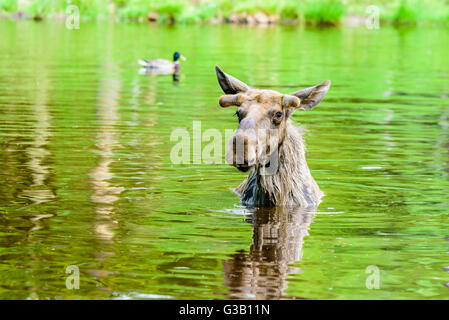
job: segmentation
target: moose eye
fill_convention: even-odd
[[[278,125],[282,122],[283,112],[279,111],[278,111],[274,113],[272,121],[274,122],[274,124]]]
[[[283,114],[283,112],[279,111],[280,112],[276,112],[275,117],[278,119],[282,118]]]

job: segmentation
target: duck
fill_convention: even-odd
[[[179,60],[184,60],[182,61],[188,60],[177,51],[173,55],[173,62],[166,59],[139,60],[138,59],[138,63],[145,69],[146,73],[157,74],[177,74],[180,69],[180,64]]]

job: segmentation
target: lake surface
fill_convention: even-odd
[[[449,182],[449,31],[443,28],[315,29],[293,27],[197,26],[156,27],[142,24],[82,23],[79,30],[67,30],[63,22],[0,21],[0,299],[413,299],[449,299]],[[201,129],[236,129],[237,123],[233,108],[223,109],[217,105],[221,92],[213,69],[216,64],[250,85],[288,93],[330,79],[333,85],[324,101],[312,111],[295,113],[292,120],[306,129],[307,160],[313,175],[325,195],[316,213],[284,208],[272,209],[243,207],[233,190],[247,175],[225,164],[196,163],[184,164],[172,164],[169,154],[176,143],[169,138],[175,128],[184,128],[191,134],[195,121],[201,121]],[[176,49],[186,57],[177,83],[170,77],[140,74],[137,59],[155,57],[170,58]],[[73,266],[79,269],[79,290],[65,288]]]

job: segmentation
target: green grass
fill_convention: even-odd
[[[418,25],[428,23],[449,23],[449,0],[307,0],[28,0],[28,5],[20,4],[18,0],[0,0],[0,13],[6,15],[20,11],[35,19],[47,18],[57,14],[63,14],[68,5],[76,5],[80,8],[81,19],[101,19],[113,16],[123,21],[146,21],[150,13],[157,14],[159,23],[191,23],[206,22],[216,18],[228,17],[235,13],[254,14],[259,12],[278,17],[283,21],[290,20],[317,25],[336,25],[348,15],[366,16],[366,8],[370,5],[377,5],[380,9],[382,22],[398,24],[409,24]]]
[[[422,24],[428,22],[434,23],[449,22],[449,9],[447,3],[436,1],[412,0],[401,0],[391,20],[397,24],[414,24],[412,25]]]
[[[310,23],[320,25],[324,25],[337,24],[342,18],[344,14],[345,10],[343,3],[339,0],[316,0],[312,1],[307,1],[303,6],[303,12],[305,20]]]
[[[42,0],[40,1],[32,1],[30,6],[27,7],[25,11],[36,19],[42,19],[47,16],[51,14],[53,12],[63,8],[60,7],[61,4],[60,1]]]
[[[282,5],[279,11],[280,18],[283,19],[290,19],[297,20],[299,19],[301,15],[300,14],[299,3],[291,2],[292,1],[288,2],[287,2]]]
[[[0,13],[1,11],[10,12],[16,12],[18,8],[18,0],[4,0],[0,1]]]
[[[416,24],[420,22],[423,17],[423,11],[424,9],[421,2],[419,1],[401,0],[400,4],[398,8],[393,17],[393,21],[396,23],[409,24]]]

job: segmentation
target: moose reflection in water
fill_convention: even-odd
[[[279,207],[261,207],[250,209],[253,213],[245,220],[253,225],[253,237],[249,252],[243,250],[233,254],[231,259],[223,260],[223,270],[225,274],[225,284],[229,289],[230,297],[236,299],[279,299],[285,296],[285,291],[287,287],[287,278],[289,274],[298,272],[298,269],[290,265],[302,259],[302,249],[304,237],[308,235],[308,230],[313,218],[316,208],[311,209]]]

